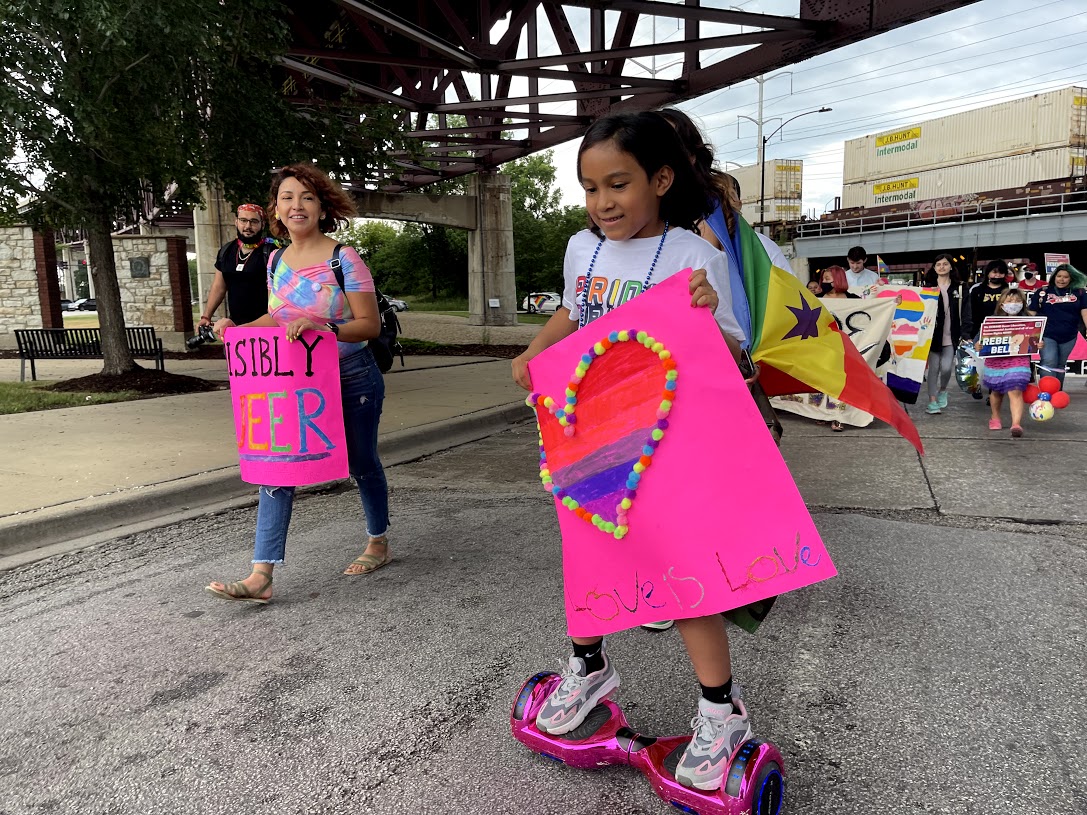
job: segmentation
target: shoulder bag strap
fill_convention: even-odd
[[[340,257],[341,250],[344,244],[337,243],[334,252],[333,258],[329,261],[329,265],[335,276],[338,284],[342,291],[346,294],[344,274],[342,270],[342,263]]]
[[[272,257],[271,270],[273,275],[287,247],[283,247],[276,250]]]

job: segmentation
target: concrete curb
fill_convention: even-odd
[[[236,465],[166,482],[132,488],[106,495],[88,498],[18,514],[0,520],[0,570],[80,547],[77,541],[86,541],[86,546],[101,541],[104,533],[114,533],[112,537],[167,524],[205,513],[211,507],[243,506],[256,500],[254,486],[241,481]],[[521,401],[385,434],[378,441],[384,467],[388,468],[487,437],[504,429],[531,419],[532,414]],[[354,487],[350,479],[304,487],[305,492]]]

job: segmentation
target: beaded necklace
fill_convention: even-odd
[[[586,323],[587,311],[586,307],[587,291],[589,283],[592,279],[594,269],[597,258],[606,238],[601,236],[595,249],[588,268],[586,280],[586,288],[578,295],[577,302],[579,309],[579,329],[584,327]],[[641,291],[644,292],[648,288],[669,230],[669,222],[665,220],[664,229],[653,259],[642,285]]]

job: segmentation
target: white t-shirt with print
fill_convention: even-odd
[[[605,240],[597,256],[591,280],[587,279],[589,267],[600,239],[586,228],[569,239],[564,262],[564,280],[563,305],[570,310],[570,320],[579,321],[580,307],[586,308],[586,323],[590,322],[641,293],[643,283],[660,244],[660,236],[616,241]],[[699,236],[687,230],[673,227],[669,230],[650,281],[650,287],[685,269],[706,269],[708,282],[718,294],[719,304],[713,315],[723,332],[742,343],[745,337],[733,313],[729,279],[728,257]],[[585,288],[584,306],[579,306],[579,296]]]
[[[859,272],[855,272],[847,268],[845,272],[849,288],[869,286],[878,283],[879,277],[875,271],[866,268]]]

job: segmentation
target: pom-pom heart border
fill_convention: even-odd
[[[544,488],[578,517],[616,539],[622,539],[629,531],[628,514],[633,505],[642,475],[652,462],[652,458],[668,427],[668,417],[675,401],[678,376],[676,363],[668,349],[660,342],[645,332],[631,329],[612,332],[593,346],[580,360],[566,389],[564,407],[558,407],[553,397],[532,393],[526,400],[526,404],[533,409],[545,409],[557,419],[566,436],[571,437],[576,433],[577,390],[593,363],[618,343],[633,341],[639,343],[658,356],[665,371],[665,390],[656,414],[656,422],[643,448],[643,454],[628,473],[624,497],[616,508],[616,521],[612,522],[584,509],[560,486],[554,483],[549,469],[538,416],[537,427],[539,432],[540,476]]]

